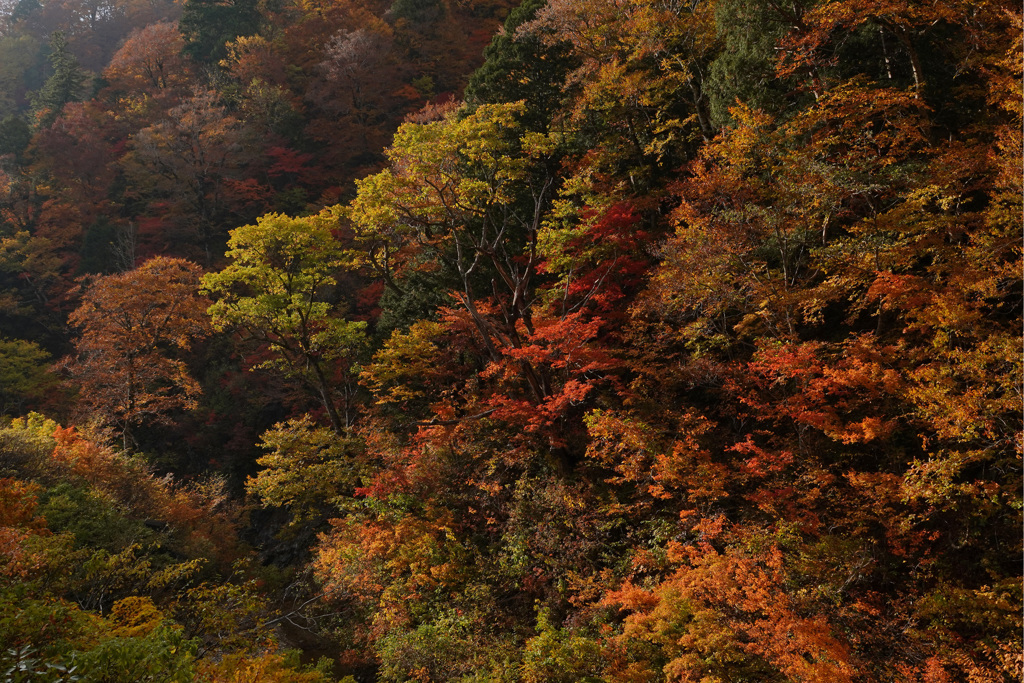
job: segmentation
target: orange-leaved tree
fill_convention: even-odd
[[[172,410],[192,407],[201,389],[179,355],[208,334],[207,303],[197,292],[201,268],[185,260],[157,256],[133,271],[96,278],[85,288],[81,306],[69,316],[69,323],[80,330],[75,355],[62,363],[82,390],[82,401],[86,408],[120,432],[126,447],[133,441],[132,430],[148,421],[165,421]]]

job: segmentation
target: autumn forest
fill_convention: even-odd
[[[416,681],[563,683],[1017,683],[1022,673],[1022,7],[1008,0],[491,0],[0,0],[0,682],[349,683]]]

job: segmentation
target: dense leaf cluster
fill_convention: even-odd
[[[1010,682],[1021,678],[1021,284],[1022,178],[1021,8],[1001,0],[940,0],[926,5],[875,0],[527,1],[521,5],[435,0],[188,3],[157,16],[118,4],[81,34],[51,40],[54,75],[41,82],[31,59],[0,61],[0,108],[17,116],[0,125],[0,408],[13,417],[35,406],[84,426],[67,430],[34,414],[0,431],[0,600],[23,616],[0,619],[0,668],[9,679],[322,681],[332,675],[384,681]],[[49,6],[23,3],[6,15],[0,53],[39,38]],[[100,63],[85,49],[116,16],[122,46]],[[283,652],[284,644],[329,656],[334,669],[301,669]],[[85,73],[71,56],[104,75],[90,95],[80,89]],[[225,499],[200,480],[214,472],[227,477]],[[58,378],[46,369],[47,352],[63,357]]]

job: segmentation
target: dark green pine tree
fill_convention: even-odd
[[[20,162],[24,151],[27,147],[31,139],[31,130],[27,123],[19,117],[9,116],[0,122],[0,157],[10,155],[18,162]]]
[[[62,31],[56,31],[51,35],[49,60],[54,72],[33,99],[33,108],[38,118],[39,128],[46,128],[52,125],[68,102],[80,101],[84,93],[87,77],[74,55],[69,51],[66,37]]]
[[[517,29],[523,24],[533,19],[539,9],[546,5],[546,0],[526,0],[510,13],[501,32],[493,38],[491,44],[484,50],[485,62],[471,77],[465,93],[466,102],[471,106],[489,103],[503,103],[524,100],[527,106],[522,123],[529,129],[543,131],[547,129],[553,116],[560,108],[566,96],[565,83],[568,73],[579,65],[567,45],[561,43],[546,47],[536,35],[516,36]]]
[[[38,13],[42,8],[42,4],[37,0],[19,0],[14,5],[7,19],[7,25],[13,26],[20,22],[26,21]]]
[[[262,23],[258,0],[186,0],[179,24],[179,28],[185,43],[183,52],[197,63],[209,66],[215,66],[227,56],[226,44],[241,36],[250,36],[258,33]]]
[[[776,46],[788,30],[777,4],[762,0],[724,0],[716,6],[716,29],[722,48],[710,66],[710,74],[704,85],[713,125],[719,128],[730,125],[733,121],[728,110],[740,101],[752,108],[774,113],[786,110],[790,93],[795,92],[798,84],[777,78],[776,70],[777,54]],[[794,13],[804,11],[805,0],[796,0],[791,7]]]
[[[434,24],[447,16],[447,9],[444,2],[437,0],[395,0],[388,13],[396,20],[403,19],[415,25],[422,27]]]

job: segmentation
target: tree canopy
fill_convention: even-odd
[[[832,683],[1009,683],[1022,677],[1022,260],[1022,8],[1004,0],[940,0],[923,4],[861,0],[524,0],[296,0],[213,2],[0,2],[0,640],[0,671],[12,680],[685,682]]]

